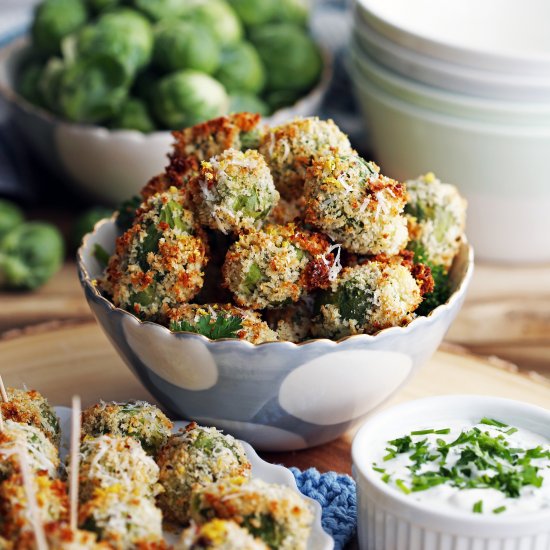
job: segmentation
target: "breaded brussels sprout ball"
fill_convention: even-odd
[[[201,524],[213,518],[231,519],[247,529],[252,535],[263,540],[271,549],[290,550],[305,550],[313,519],[313,514],[309,503],[289,487],[267,483],[259,479],[248,480],[241,478],[230,478],[207,486],[193,495],[191,506],[191,514],[193,521]]]
[[[27,391],[13,388],[7,388],[8,402],[0,401],[0,411],[4,420],[12,420],[19,423],[28,424],[36,427],[44,433],[53,444],[58,445],[60,438],[60,431],[59,420],[53,408],[46,399],[38,391],[34,390]]]
[[[257,151],[250,149],[243,152],[235,149],[228,149],[220,154],[202,162],[199,175],[190,182],[190,191],[200,220],[202,224],[225,234],[256,227],[265,219],[279,199],[279,194],[274,185],[270,171],[263,157]]]
[[[152,498],[157,494],[161,487],[157,485],[159,474],[159,469],[152,457],[147,455],[138,441],[130,437],[123,437],[107,435],[103,435],[95,438],[88,437],[83,440],[80,447],[80,458],[79,481],[80,486],[79,495],[81,502],[89,501],[98,489],[118,488],[126,493]]]
[[[302,196],[306,171],[314,159],[333,154],[350,155],[354,152],[347,137],[332,120],[323,121],[315,117],[309,118],[298,118],[292,121],[268,130],[262,140],[259,150],[264,156],[271,170],[277,188],[284,199],[290,200]]]
[[[395,255],[406,246],[408,238],[406,219],[403,213],[406,200],[406,191],[404,185],[380,174],[378,166],[371,162],[367,162],[356,154],[329,156],[317,160],[308,171],[304,190],[306,203],[305,218],[307,222],[326,234],[348,251],[362,254],[375,255],[380,254]]]
[[[202,525],[193,524],[183,532],[179,541],[175,546],[175,550],[268,550],[269,547],[260,539],[253,537],[247,530],[231,520],[214,519]]]
[[[79,508],[79,526],[83,529],[96,533],[100,540],[108,543],[113,547],[119,549],[148,548],[155,548],[154,544],[157,543],[162,549],[162,515],[161,510],[157,508],[152,500],[146,497],[127,493],[116,487],[104,490],[98,490],[93,498]]]
[[[210,483],[233,476],[249,477],[251,466],[241,444],[230,435],[225,435],[213,427],[201,427],[192,421],[182,432],[172,436],[159,453],[157,460],[160,470],[160,482],[164,489],[157,500],[167,519],[186,524],[189,520],[189,503],[192,493]]]
[[[57,550],[112,550],[112,547],[106,543],[97,542],[97,535],[91,532],[77,529],[73,530],[67,521],[60,521],[56,522],[51,522],[44,525],[44,532],[46,539],[49,548]],[[21,535],[17,541],[17,550],[36,550],[37,548],[34,532],[26,532]],[[0,550],[4,550],[1,544],[0,542]]]
[[[20,534],[34,529],[28,510],[28,499],[22,476],[19,474],[15,474],[0,484],[0,534],[11,540],[18,538]],[[37,472],[30,480],[33,485],[38,513],[40,520],[44,523],[54,522],[68,519],[69,505],[66,485],[59,479],[53,480],[44,472]]]
[[[26,450],[29,469],[34,472],[44,471],[52,478],[57,478],[60,461],[57,450],[41,429],[34,426],[7,420],[4,424],[4,429],[0,434],[0,481],[5,480],[13,474],[20,472],[20,452],[22,448]]]
[[[269,225],[262,230],[243,234],[229,249],[222,269],[223,283],[233,294],[235,302],[244,307],[259,309],[279,307],[298,300],[304,293],[317,288],[329,286],[331,278],[335,278],[338,271],[338,265],[330,249],[329,243],[323,235],[303,230],[291,222],[285,226]]]
[[[434,288],[429,269],[418,269],[399,257],[373,259],[364,264],[345,268],[338,279],[333,282],[331,289],[320,294],[317,303],[318,315],[313,319],[312,333],[316,336],[336,339],[355,334],[372,334],[389,327],[407,325],[413,318],[414,312],[421,303],[423,294]]]
[[[460,195],[453,185],[442,183],[433,173],[429,173],[412,180],[407,181],[407,189],[408,199],[405,210],[412,247],[416,243],[421,245],[432,264],[442,266],[448,271],[462,241],[464,232],[466,213],[466,202]]]
[[[155,455],[160,447],[165,444],[172,431],[172,423],[159,408],[144,401],[130,401],[122,403],[112,402],[107,403],[102,402],[89,408],[82,413],[82,434],[86,436],[97,437],[103,434],[109,434],[113,436],[131,437],[140,442],[144,450],[150,455]]]
[[[170,312],[170,329],[175,332],[187,331],[201,334],[211,339],[230,338],[242,339],[255,344],[272,341],[277,341],[279,338],[277,333],[269,328],[257,312],[237,307],[230,304],[214,304],[201,305],[195,304],[185,304]]]
[[[281,340],[299,343],[307,339],[310,333],[311,325],[311,320],[313,316],[313,303],[314,299],[313,295],[308,295],[303,299],[296,303],[280,308],[266,310],[265,315],[267,321],[269,325],[278,335]]]
[[[174,187],[167,191],[154,195],[141,205],[138,216],[133,226],[117,240],[115,253],[110,260],[102,284],[104,291],[111,295],[114,304],[131,312],[143,319],[162,322],[166,317],[167,310],[189,301],[198,293],[203,284],[203,270],[207,261],[207,246],[204,234],[196,222],[193,213],[187,209],[185,195]]]

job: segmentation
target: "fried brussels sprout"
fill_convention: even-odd
[[[298,302],[279,308],[266,310],[265,315],[266,320],[269,325],[279,336],[280,340],[298,343],[307,340],[310,334],[311,326],[311,320],[313,316],[313,311],[314,299],[311,294]]]
[[[162,548],[162,513],[150,498],[126,493],[118,487],[114,487],[104,490],[98,490],[92,498],[79,508],[79,527],[97,534],[99,540],[108,543],[110,548],[124,549],[143,548]]]
[[[161,79],[156,86],[155,98],[152,105],[152,109],[160,122],[167,128],[174,129],[190,126],[221,115],[229,108],[229,98],[224,87],[216,80],[204,73],[192,70],[181,70],[173,73]]]
[[[227,45],[240,41],[243,35],[242,25],[234,10],[223,0],[209,0],[206,2],[197,2],[189,11],[187,15],[192,22],[201,24],[205,27],[209,28],[221,45]]]
[[[4,424],[4,429],[0,434],[0,482],[14,474],[20,472],[20,460],[18,452],[21,448],[26,449],[29,468],[32,472],[44,471],[52,478],[56,478],[59,465],[59,460],[57,449],[40,429],[34,426],[8,420]]]
[[[185,304],[170,313],[170,329],[174,332],[186,331],[201,334],[213,340],[223,338],[233,338],[245,340],[255,344],[279,340],[277,333],[269,328],[257,312],[236,307],[230,304],[214,304],[201,305],[195,304]]]
[[[155,124],[149,113],[146,103],[140,99],[134,98],[128,98],[122,105],[120,109],[110,121],[111,128],[135,130],[145,133],[149,133],[155,130]]]
[[[445,270],[449,269],[462,241],[464,232],[466,212],[466,202],[460,195],[453,185],[443,183],[432,173],[428,173],[414,180],[407,181],[407,189],[408,199],[405,209],[412,249],[421,246],[430,262],[435,265],[443,266]]]
[[[372,334],[389,327],[407,325],[413,318],[413,314],[422,301],[422,295],[434,287],[429,270],[415,269],[400,256],[389,258],[380,258],[361,265],[344,268],[337,280],[333,282],[331,289],[323,292],[318,296],[316,307],[318,312],[313,322],[312,333],[317,336],[336,339],[355,334]]]
[[[264,116],[269,114],[270,110],[267,104],[260,98],[254,94],[246,93],[234,93],[229,96],[230,102],[229,110],[231,113],[246,112],[252,112]]]
[[[214,519],[202,525],[193,524],[187,529],[182,534],[179,541],[175,546],[175,550],[268,550],[269,548],[263,541],[252,536],[247,530],[231,520]]]
[[[322,60],[318,48],[306,31],[299,26],[288,23],[276,23],[255,28],[251,33],[250,39],[257,49],[260,57],[266,69],[267,81],[267,89],[272,90],[281,90],[304,91],[312,87],[319,79],[322,69]]]
[[[279,199],[279,194],[275,188],[270,171],[264,159],[256,150],[250,149],[243,152],[235,149],[228,149],[221,154],[203,162],[198,176],[190,181],[190,191],[200,220],[202,224],[225,234],[257,226],[270,212]]]
[[[166,518],[184,524],[188,523],[190,498],[193,492],[209,483],[235,476],[249,477],[251,466],[241,444],[230,435],[224,435],[214,427],[201,427],[192,421],[184,430],[170,438],[158,455],[157,462],[160,468],[160,482],[165,490],[158,497],[158,502],[164,513]]]
[[[87,210],[76,219],[71,230],[71,241],[74,248],[78,248],[82,242],[83,237],[87,234],[93,231],[95,224],[101,220],[112,216],[113,212],[112,210],[104,207],[94,207]]]
[[[307,169],[315,159],[332,154],[350,155],[354,152],[347,137],[332,120],[323,121],[315,117],[309,118],[299,118],[268,130],[263,137],[259,150],[265,158],[271,170],[276,186],[283,198],[288,200],[300,198],[303,194],[303,187]]]
[[[68,522],[64,521],[51,522],[44,525],[44,531],[47,543],[49,548],[57,550],[111,550],[112,547],[104,543],[98,543],[96,534],[91,532],[77,529],[73,530]],[[17,550],[37,550],[37,545],[34,532],[30,531],[22,534],[17,541]],[[0,550],[4,549],[0,542]]]
[[[144,450],[149,454],[154,456],[160,447],[165,444],[172,431],[172,423],[159,408],[144,401],[130,401],[123,403],[112,402],[108,403],[102,402],[89,408],[82,413],[82,433],[88,436],[97,437],[103,434],[109,434],[113,436],[131,437],[140,442]]]
[[[0,199],[0,238],[14,228],[22,224],[24,220],[23,212],[21,210],[16,204],[6,200]]]
[[[215,77],[222,83],[228,92],[248,92],[254,94],[259,93],[263,88],[265,84],[266,76],[262,62],[255,48],[249,42],[241,42],[227,46],[222,52],[221,61],[221,65]]]
[[[26,222],[17,226],[0,238],[0,287],[14,289],[35,289],[47,282],[61,267],[64,255],[64,246],[63,239],[59,231],[52,225],[41,222]]]
[[[302,196],[298,199],[294,200],[286,200],[281,198],[266,220],[266,223],[269,223],[279,225],[285,225],[291,222],[301,222],[303,218],[305,203]]]
[[[137,495],[153,499],[160,490],[158,483],[159,469],[152,457],[147,455],[138,441],[130,437],[111,436],[107,434],[96,437],[85,437],[80,445],[79,496],[82,503],[91,499],[98,489],[118,488],[125,493]]]
[[[280,0],[263,0],[259,2],[256,0],[229,0],[230,4],[238,15],[245,25],[249,26],[262,25],[276,19],[280,6]]]
[[[246,529],[254,536],[264,541],[270,549],[293,550],[305,550],[314,517],[310,504],[295,491],[286,486],[267,483],[259,479],[229,478],[209,485],[196,491],[191,500],[191,518],[200,525],[214,518],[231,519]]]
[[[43,99],[40,90],[40,84],[42,77],[44,66],[41,62],[34,61],[26,64],[21,70],[17,78],[17,90],[21,96],[31,103],[37,106],[43,106]]]
[[[54,55],[59,53],[62,39],[66,36],[80,28],[86,21],[87,15],[86,8],[83,0],[45,0],[37,6],[34,19],[31,30],[33,44],[37,50],[46,55]]]
[[[148,16],[152,21],[159,21],[163,19],[172,20],[180,18],[188,13],[190,7],[188,2],[185,0],[131,0],[131,3],[140,11]]]
[[[408,238],[407,223],[403,212],[406,201],[406,190],[404,185],[380,174],[378,166],[371,162],[367,162],[357,155],[329,156],[316,161],[308,171],[304,188],[306,204],[305,215],[306,222],[322,231],[349,251],[357,253],[374,255],[384,253],[390,255],[395,255],[406,246]]]
[[[325,236],[299,229],[293,223],[286,226],[267,226],[261,231],[241,234],[238,241],[229,248],[222,270],[223,276],[223,283],[232,293],[236,304],[254,309],[277,308],[298,300],[303,294],[316,288],[327,287],[332,279],[337,276],[339,269]]]
[[[155,41],[153,59],[155,65],[166,72],[170,72],[185,69],[192,69],[212,75],[220,66],[221,58],[221,49],[219,43],[207,27],[189,21],[169,20],[160,23],[155,30]]]
[[[116,250],[109,262],[105,277],[101,282],[102,289],[111,296],[114,304],[131,312],[143,319],[161,322],[166,319],[167,311],[191,300],[199,291],[203,283],[203,270],[207,262],[205,235],[197,224],[193,213],[187,209],[185,195],[175,188],[171,188],[167,191],[152,196],[139,208],[139,214],[133,226],[116,241]]]
[[[54,409],[45,398],[38,391],[32,390],[28,391],[11,388],[7,388],[8,401],[0,403],[0,409],[3,419],[34,426],[42,431],[48,438],[53,443],[58,446],[60,439],[60,429],[59,420]]]
[[[28,502],[22,476],[19,474],[15,474],[0,484],[0,534],[9,539],[15,540],[23,533],[33,530],[33,525],[28,512]],[[37,507],[41,521],[45,523],[67,520],[69,508],[67,488],[60,479],[51,479],[45,472],[37,472],[30,480],[34,487]]]

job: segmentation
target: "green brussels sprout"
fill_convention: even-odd
[[[98,13],[107,10],[115,8],[121,5],[122,0],[87,0],[88,5],[93,12]]]
[[[230,94],[230,102],[229,113],[235,113],[244,112],[257,113],[263,116],[269,114],[269,107],[264,101],[254,94],[244,93]]]
[[[201,72],[190,70],[174,72],[160,80],[156,87],[155,99],[152,104],[153,111],[160,122],[166,127],[172,129],[177,129],[191,126],[210,119],[218,117],[227,112],[229,105],[229,98],[223,86],[213,78]]]
[[[0,199],[0,238],[15,227],[23,223],[24,219],[22,211],[13,203],[9,201]]]
[[[279,0],[278,11],[276,19],[279,21],[293,23],[302,26],[306,26],[308,21],[310,9],[310,1],[306,0]]]
[[[41,52],[48,55],[53,55],[59,53],[62,39],[79,28],[85,23],[87,16],[86,8],[82,0],[46,0],[40,4],[36,8],[34,21],[31,30],[34,46]]]
[[[147,19],[133,9],[121,9],[106,13],[99,18],[96,24],[86,26],[76,35],[76,58],[103,56],[111,57],[125,68],[128,78],[132,80],[136,73],[150,62],[153,50],[153,30]]]
[[[44,67],[38,83],[39,89],[44,105],[56,114],[59,110],[59,105],[58,103],[61,80],[65,69],[65,65],[61,59],[57,57],[51,57]]]
[[[57,102],[59,113],[71,121],[85,123],[99,123],[111,118],[117,113],[127,96],[128,91],[126,74],[124,68],[112,58],[103,56],[85,58],[65,67],[60,77]]]
[[[74,223],[71,230],[71,243],[74,248],[78,248],[81,244],[84,236],[92,231],[96,223],[102,219],[111,217],[114,210],[103,207],[95,207],[88,210],[79,216]]]
[[[43,102],[42,96],[40,92],[40,83],[43,71],[43,64],[38,62],[31,62],[22,68],[17,80],[17,88],[20,95],[28,101],[35,105],[41,106]]]
[[[172,20],[183,17],[190,9],[187,0],[133,0],[132,2],[135,8],[142,12],[153,21],[158,21],[164,19]]]
[[[264,98],[266,103],[269,107],[271,112],[274,112],[282,108],[295,104],[302,95],[302,93],[290,90],[277,90],[266,93]]]
[[[120,110],[111,121],[111,127],[121,129],[137,130],[145,133],[149,133],[155,131],[155,125],[148,111],[148,109],[144,101],[136,98],[128,98],[123,104]]]
[[[64,248],[63,239],[59,231],[50,224],[39,222],[28,222],[17,226],[0,239],[0,287],[18,289],[35,289],[47,282],[53,275],[61,267],[64,255]]]
[[[194,69],[209,74],[214,73],[220,64],[220,47],[217,40],[207,27],[187,21],[166,21],[159,24],[155,31],[155,38],[153,60],[158,67],[168,72],[184,69]]]
[[[255,48],[250,43],[242,42],[228,46],[222,51],[222,62],[216,77],[224,86],[229,92],[249,92],[253,94],[260,92],[264,87],[266,79],[265,71],[261,60]]]
[[[233,8],[245,25],[249,26],[254,25],[262,25],[272,21],[275,19],[280,8],[280,0],[263,0],[259,2],[256,0],[228,0]]]
[[[208,27],[221,45],[231,44],[240,41],[243,35],[242,25],[234,10],[223,0],[206,0],[208,1],[198,3],[190,9],[188,16],[192,22],[202,24],[203,26]]]
[[[255,28],[251,36],[251,40],[256,47],[266,69],[267,79],[267,89],[272,90],[284,90],[303,91],[313,86],[319,78],[322,68],[322,61],[318,48],[309,35],[301,28],[295,25],[287,23],[277,23]]]

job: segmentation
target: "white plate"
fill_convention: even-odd
[[[245,442],[241,441],[252,467],[252,477],[258,478],[270,483],[275,483],[289,487],[300,494],[304,498],[310,502],[313,507],[314,515],[314,520],[308,543],[308,550],[332,550],[334,546],[334,541],[323,529],[321,525],[321,517],[322,509],[318,502],[300,493],[293,474],[285,467],[268,463],[259,457],[251,445]],[[67,407],[54,407],[59,418],[62,435],[60,449],[61,460],[64,460],[68,452],[70,444],[71,422],[71,409]],[[184,427],[188,423],[177,420],[174,424],[174,433]],[[174,541],[167,538],[167,542],[173,543]]]

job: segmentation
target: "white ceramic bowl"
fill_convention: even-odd
[[[367,81],[351,62],[351,69],[355,90],[369,130],[376,157],[387,175],[403,181],[431,170],[444,180],[456,184],[468,201],[467,232],[478,256],[486,260],[513,263],[550,261],[550,190],[547,163],[550,147],[550,125],[544,127],[498,124],[471,120],[443,114],[427,108],[422,108],[405,101]]]
[[[360,429],[354,439],[352,448],[353,470],[357,484],[358,502],[358,532],[360,548],[366,550],[547,550],[550,546],[550,509],[521,515],[477,515],[432,508],[415,501],[384,483],[378,474],[372,470],[372,462],[379,445],[392,438],[404,434],[436,419],[442,422],[460,419],[469,420],[475,423],[484,417],[496,418],[512,425],[532,431],[550,439],[550,410],[511,400],[486,396],[448,395],[408,402],[386,410],[370,418]]]
[[[9,113],[21,133],[35,152],[54,174],[72,183],[83,194],[101,202],[114,206],[136,194],[150,178],[162,172],[167,162],[166,154],[170,149],[173,139],[170,131],[159,131],[147,134],[131,130],[111,130],[103,127],[69,123],[33,105],[17,94],[14,84],[17,68],[28,46],[26,38],[21,38],[0,50],[0,96],[8,105]],[[332,76],[331,60],[328,52],[324,52],[324,72],[320,82],[312,91],[292,106],[278,110],[264,121],[273,126],[296,116],[309,116],[318,112]]]
[[[217,426],[249,442],[259,449],[276,450],[300,449],[324,443],[336,438],[360,422],[366,415],[396,392],[435,351],[461,307],[473,270],[473,252],[467,244],[463,244],[451,270],[452,295],[447,303],[440,306],[426,317],[418,317],[407,326],[385,329],[375,335],[356,335],[336,341],[319,339],[297,344],[289,342],[273,342],[257,345],[234,339],[210,340],[201,335],[190,333],[173,333],[159,324],[141,321],[129,312],[117,308],[98,291],[93,280],[101,275],[102,269],[93,256],[93,249],[96,242],[112,254],[118,231],[113,219],[100,221],[85,239],[77,257],[80,280],[88,303],[99,324],[121,357],[159,402],[178,418],[194,419],[201,423]]]
[[[437,58],[419,53],[392,41],[377,31],[361,18],[355,17],[354,33],[356,42],[361,45],[369,56],[379,63],[399,74],[421,83],[470,96],[482,97],[496,100],[526,102],[535,101],[550,102],[550,77],[512,74],[482,70],[441,60]]]
[[[356,0],[359,14],[374,28],[394,42],[406,48],[449,62],[494,72],[514,73],[519,75],[550,76],[550,34],[547,29],[550,18],[550,4],[545,0],[448,0]]]

